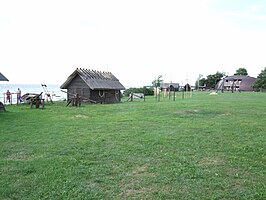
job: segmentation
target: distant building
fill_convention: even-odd
[[[233,76],[228,76],[222,79],[217,83],[216,88],[217,90],[232,91],[254,91],[254,89],[252,87],[252,86],[256,80],[256,78],[248,76],[242,75],[235,75]]]
[[[176,93],[174,92],[179,91],[180,86],[179,83],[161,83],[160,86],[160,88],[164,95],[165,98],[167,95],[167,93],[170,98],[170,93]]]
[[[68,94],[67,95],[68,101],[75,94],[79,94],[82,98],[86,100],[86,98],[97,102],[98,103],[113,103],[121,101],[121,94],[120,90],[125,90],[125,88],[114,75],[110,72],[103,72],[92,70],[77,68],[60,87],[62,89],[67,89]]]
[[[182,91],[191,91],[195,88],[192,86],[191,87],[188,83],[186,84],[185,85],[181,87]]]
[[[180,86],[179,83],[162,83],[161,82],[160,87],[162,91],[179,91]]]
[[[203,91],[207,90],[206,89],[206,85],[202,86],[198,86],[198,90]]]

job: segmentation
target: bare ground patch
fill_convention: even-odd
[[[201,113],[201,110],[195,109],[191,109],[193,110],[182,110],[174,111],[174,114],[182,115],[183,113],[183,115],[190,114],[197,114]]]
[[[224,164],[224,160],[218,157],[206,157],[202,158],[199,162],[199,165],[202,166],[213,166],[220,165]]]
[[[7,156],[6,160],[21,161],[31,160],[36,159],[41,157],[36,157],[34,154],[30,154],[22,152],[18,152],[20,153],[15,153],[8,155],[8,158]]]
[[[154,191],[152,188],[146,186],[142,186],[146,184],[142,182],[146,181],[144,180],[154,177],[156,177],[157,176],[153,173],[148,172],[148,168],[147,165],[142,165],[144,166],[138,166],[134,168],[133,169],[130,173],[126,174],[125,179],[124,177],[121,181],[121,188],[124,188],[122,193],[119,195],[123,198],[137,198],[141,196],[142,197],[147,197],[151,195]]]
[[[142,200],[143,198],[145,199],[152,195],[150,194],[154,191],[150,188],[141,188],[139,189],[128,189],[122,192],[120,195],[122,198],[135,198],[137,199],[141,197]],[[145,198],[143,197],[147,197]]]

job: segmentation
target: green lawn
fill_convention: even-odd
[[[44,110],[38,109],[30,109],[28,105],[18,105],[6,106],[7,112],[0,114],[0,199],[266,199],[266,93],[221,93],[213,96],[206,92],[194,92],[192,98],[182,99],[182,95],[178,92],[176,102],[161,98],[161,102],[156,102],[154,97],[147,98],[145,102],[141,100],[126,102],[127,98],[123,99],[123,103],[106,105],[84,104],[80,107],[66,107],[66,103],[47,104]]]

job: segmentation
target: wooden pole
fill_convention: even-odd
[[[143,88],[144,98],[144,103],[145,101],[146,91],[146,87]]]

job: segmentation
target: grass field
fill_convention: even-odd
[[[170,101],[166,98],[157,103],[152,96],[145,101],[126,102],[115,104],[102,105],[84,104],[80,107],[66,107],[66,103],[47,104],[44,110],[38,109],[30,109],[28,105],[15,105],[6,107],[7,112],[0,114],[0,177],[0,199],[266,199],[266,93],[220,93],[215,97],[206,92],[195,92],[191,98],[182,99],[179,93],[175,101]]]

